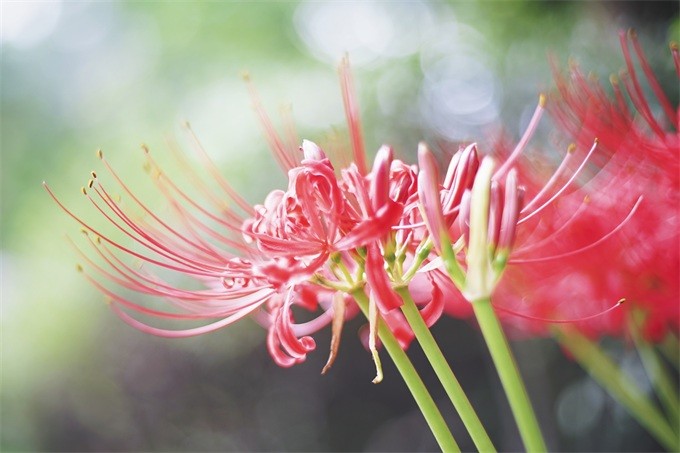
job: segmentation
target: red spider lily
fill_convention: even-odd
[[[420,199],[428,228],[439,255],[420,271],[424,272],[444,266],[460,292],[453,294],[446,306],[459,306],[462,298],[471,302],[494,295],[494,300],[500,309],[514,313],[515,320],[540,319],[543,330],[547,320],[564,321],[584,320],[604,311],[593,305],[580,312],[569,312],[567,317],[562,311],[539,312],[524,302],[539,300],[537,289],[550,289],[542,283],[547,272],[541,268],[553,270],[559,278],[568,279],[572,270],[571,263],[577,263],[592,250],[600,250],[601,245],[613,242],[613,237],[623,230],[630,230],[630,223],[641,203],[641,198],[619,201],[616,211],[603,212],[592,208],[585,214],[584,197],[588,191],[577,183],[598,148],[597,141],[591,142],[588,150],[580,153],[572,146],[561,164],[545,182],[539,184],[539,173],[529,170],[521,155],[543,113],[545,101],[543,97],[526,132],[516,147],[495,171],[494,160],[488,156],[479,164],[475,144],[462,148],[452,157],[446,178],[440,184],[434,156],[422,145],[419,155],[420,168],[419,181]],[[623,175],[611,174],[609,169],[597,175],[586,189],[606,193],[616,184],[630,185]],[[598,222],[601,228],[584,233],[577,227],[580,222]],[[567,291],[551,296],[552,302],[558,297],[570,296]],[[446,201],[452,198],[460,201],[452,209]],[[607,306],[612,307],[612,297],[610,292]],[[574,235],[579,240],[564,240]],[[509,275],[501,279],[506,270]]]
[[[572,223],[567,241],[577,242],[587,235],[597,235],[608,228],[607,217],[620,215],[623,205],[641,194],[648,199],[615,241],[607,242],[583,259],[571,258],[568,264],[581,271],[571,276],[573,287],[578,281],[579,293],[571,302],[558,304],[555,297],[547,297],[541,310],[547,311],[551,301],[559,306],[582,307],[588,299],[597,301],[613,295],[627,298],[626,310],[584,324],[581,328],[593,335],[605,333],[622,334],[626,331],[627,311],[641,311],[646,315],[644,331],[649,340],[661,340],[669,328],[678,331],[680,312],[680,287],[680,140],[677,108],[673,107],[652,70],[635,33],[619,33],[626,69],[619,76],[611,78],[613,95],[609,97],[597,81],[583,76],[578,67],[572,66],[568,79],[556,70],[557,91],[551,104],[551,111],[559,126],[581,146],[597,137],[603,154],[609,161],[598,162],[617,183],[600,185],[591,195],[591,204],[598,203],[601,214],[578,216]],[[680,62],[677,44],[671,44],[671,52],[679,78]]]
[[[261,205],[251,207],[221,176],[187,125],[189,136],[206,170],[213,176],[222,193],[214,193],[181,153],[177,153],[184,171],[201,195],[193,197],[163,170],[145,146],[146,165],[159,192],[164,196],[174,218],[163,218],[134,193],[99,151],[100,159],[126,197],[120,201],[95,173],[82,192],[115,232],[100,230],[66,207],[45,183],[45,188],[60,207],[80,224],[93,251],[88,253],[75,246],[83,261],[78,270],[109,299],[111,307],[127,323],[144,332],[167,337],[185,337],[214,331],[250,314],[268,329],[267,346],[276,363],[286,367],[301,362],[316,344],[310,335],[332,322],[333,337],[327,370],[336,357],[343,321],[359,311],[348,295],[366,285],[370,295],[372,315],[370,321],[371,348],[375,349],[376,320],[379,312],[405,348],[413,336],[402,314],[394,310],[403,303],[391,287],[405,264],[410,264],[423,233],[416,228],[393,229],[417,222],[417,169],[394,159],[391,148],[384,146],[378,151],[372,169],[368,170],[348,65],[344,61],[340,73],[354,161],[338,173],[320,146],[305,140],[299,149],[285,143],[277,134],[253,90],[253,101],[276,159],[288,173],[288,189],[272,191]],[[414,268],[401,284],[413,282],[426,321],[431,324],[442,314],[443,302],[435,275],[416,276]],[[204,322],[201,326],[174,330],[153,326],[160,319]],[[168,270],[200,283],[201,289],[184,288],[164,276]],[[301,309],[317,313],[310,321],[295,324],[293,312]],[[125,296],[129,291],[160,300],[165,308],[143,302],[144,298]],[[130,266],[125,257],[141,261],[141,266]],[[133,245],[128,246],[115,235],[124,234]]]
[[[559,126],[576,139],[565,158],[551,176],[543,177],[545,164],[520,158],[514,164],[527,196],[516,224],[516,244],[507,260],[512,266],[496,268],[507,273],[497,286],[488,281],[488,288],[494,288],[494,301],[498,310],[512,312],[506,319],[524,333],[545,333],[550,322],[577,321],[578,328],[590,335],[625,334],[630,311],[642,311],[645,315],[644,332],[648,339],[661,340],[669,328],[678,331],[679,311],[680,193],[678,179],[680,168],[677,116],[651,70],[634,33],[620,35],[628,72],[621,75],[626,91],[621,91],[618,79],[614,80],[614,96],[611,100],[597,82],[585,77],[573,66],[569,80],[557,74],[557,93],[548,105]],[[485,266],[492,268],[485,275],[493,275],[494,263],[504,263],[497,254],[502,247],[503,214],[502,189],[508,187],[497,178],[513,165],[510,157],[488,184],[490,194],[480,197],[490,204],[487,221]],[[457,213],[458,222],[444,221],[450,238],[462,238],[454,250],[465,253],[464,245],[472,242],[469,231],[474,229],[469,222],[472,197],[468,187],[464,192]],[[430,184],[420,184],[421,191],[433,184],[441,192],[421,195],[426,212],[435,224],[443,225],[436,212],[449,213],[442,202],[446,188],[438,185],[436,175],[422,163],[421,179],[431,179]],[[629,49],[632,45],[645,78],[660,107],[656,109],[645,95]],[[607,312],[618,299],[630,301],[623,308]],[[680,67],[677,46],[671,47],[676,68]],[[517,156],[524,139],[509,156]],[[464,288],[467,282],[460,276],[459,287]],[[504,231],[511,232],[513,222],[509,222]],[[437,231],[430,228],[437,244]],[[653,116],[652,111],[658,111],[662,117]],[[633,110],[625,99],[627,93]]]

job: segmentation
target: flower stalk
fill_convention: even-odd
[[[418,310],[407,288],[401,288],[396,290],[404,302],[402,311],[414,333],[426,356],[469,433],[478,451],[489,452],[497,451],[465,393],[443,355],[441,350]]]
[[[451,434],[438,408],[404,350],[400,346],[390,329],[378,319],[378,334],[381,341],[394,363],[419,407],[439,446],[443,452],[461,452],[460,448]],[[359,289],[350,293],[366,317],[369,318],[369,300],[363,289]]]
[[[474,312],[507,396],[523,442],[528,452],[536,452],[547,451],[538,423],[521,376],[505,335],[491,304],[490,297],[472,301]]]
[[[554,334],[559,343],[568,350],[588,373],[615,399],[626,408],[631,415],[668,451],[680,451],[680,440],[667,421],[639,388],[595,343],[573,328],[554,329]]]
[[[644,339],[641,330],[641,325],[644,320],[644,313],[637,311],[631,313],[629,321],[629,329],[637,350],[647,374],[658,397],[665,410],[671,425],[677,434],[680,432],[680,405],[676,388],[671,378],[665,365],[652,345]]]

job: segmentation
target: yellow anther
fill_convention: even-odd
[[[88,188],[92,188],[94,182],[93,179],[89,179],[91,180],[88,180],[88,185],[87,183]]]
[[[85,187],[81,187],[81,191],[83,195],[87,195],[87,191],[86,191]]]
[[[89,231],[86,229],[82,227],[81,226],[80,231],[81,233],[85,235],[88,235]]]
[[[539,106],[543,108],[546,106],[547,100],[546,96],[545,95],[541,93],[539,96]]]
[[[619,79],[615,74],[611,74],[609,78],[611,85],[616,86],[619,84]]]
[[[141,149],[142,149],[144,153],[148,154],[149,152],[149,148],[146,144],[142,143],[141,145]]]
[[[91,171],[91,175],[93,179],[96,179],[97,177],[97,175],[95,171]]]
[[[80,264],[76,264],[76,270],[79,272],[83,272],[83,268]]]
[[[97,153],[97,157],[100,159],[103,159],[103,151],[100,149],[98,149],[96,153]]]
[[[680,48],[679,44],[675,41],[671,41],[669,44],[670,51],[677,52]]]
[[[572,153],[575,152],[577,147],[575,143],[572,143],[568,146],[567,151],[568,153]]]

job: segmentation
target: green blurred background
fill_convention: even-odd
[[[260,202],[271,189],[285,187],[285,175],[274,165],[240,74],[248,70],[272,115],[290,103],[300,136],[323,142],[330,130],[344,131],[342,105],[335,66],[345,51],[350,53],[358,89],[368,150],[390,142],[400,158],[413,162],[417,141],[454,142],[487,137],[501,125],[516,138],[533,110],[539,92],[551,88],[548,51],[564,64],[571,55],[604,78],[622,66],[616,31],[635,25],[659,73],[671,74],[666,41],[678,34],[678,2],[669,2],[361,2],[1,2],[2,239],[2,327],[1,450],[6,451],[418,451],[436,449],[436,445],[396,371],[387,363],[385,383],[372,385],[373,364],[355,334],[363,322],[357,319],[347,326],[339,358],[329,375],[320,377],[330,332],[316,334],[318,348],[305,363],[289,370],[275,367],[264,348],[265,331],[249,320],[202,337],[174,341],[143,335],[120,322],[75,268],[77,260],[64,235],[78,236],[78,226],[58,209],[40,185],[44,179],[67,204],[79,212],[88,212],[80,190],[91,169],[102,170],[94,151],[100,147],[133,187],[145,187],[140,144],[145,142],[161,160],[167,151],[166,138],[181,136],[180,122],[188,119],[225,176],[252,203]],[[659,446],[547,339],[514,344],[551,450],[649,451]],[[490,362],[475,328],[462,320],[442,319],[433,330],[500,450],[520,450],[519,439]],[[634,353],[615,341],[606,346],[633,375],[646,381]],[[438,399],[446,399],[416,347],[411,355]],[[473,448],[453,411],[442,405],[460,445]],[[155,194],[141,192],[152,203]]]

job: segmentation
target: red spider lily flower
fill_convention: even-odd
[[[521,156],[544,110],[545,98],[542,97],[527,130],[515,148],[495,171],[495,160],[487,155],[478,165],[477,150],[474,144],[462,149],[452,157],[447,176],[440,184],[434,157],[424,145],[420,150],[419,196],[429,233],[439,256],[422,268],[421,273],[444,266],[458,290],[446,305],[459,305],[461,298],[471,302],[494,295],[494,301],[502,310],[513,312],[520,321],[526,318],[541,319],[544,330],[546,320],[565,321],[582,320],[602,311],[590,306],[590,311],[570,318],[558,311],[538,313],[514,302],[534,299],[533,294],[545,275],[534,266],[530,276],[527,267],[533,263],[556,263],[556,274],[563,278],[571,272],[567,259],[579,260],[591,250],[597,249],[626,228],[641,204],[641,197],[620,205],[620,211],[608,213],[605,221],[596,216],[603,228],[594,234],[580,234],[579,241],[564,241],[566,232],[584,218],[583,198],[587,192],[577,184],[578,177],[583,174],[598,147],[597,142],[591,143],[588,151],[580,154],[580,163],[573,165],[579,156],[572,146],[561,164],[550,177],[539,184],[536,172],[530,171]],[[625,177],[604,171],[592,180],[592,185],[602,181],[597,190],[607,191],[614,182],[625,183]],[[454,209],[447,209],[445,201],[454,196],[460,201]],[[500,279],[505,272],[513,274]],[[458,185],[451,185],[451,181],[459,181]]]
[[[472,191],[465,190],[457,214],[458,222],[445,221],[444,226],[431,231],[433,237],[443,230],[454,240],[454,250],[464,262],[473,251],[463,245],[476,243],[470,236],[473,229],[486,240],[486,251],[472,274],[494,290],[494,302],[499,311],[509,312],[505,319],[524,334],[545,334],[550,322],[574,322],[583,332],[591,336],[627,334],[631,312],[644,314],[644,333],[649,340],[661,340],[669,329],[677,332],[679,321],[680,228],[679,143],[677,116],[651,70],[634,33],[622,34],[621,39],[628,72],[621,75],[625,92],[617,78],[613,80],[614,95],[611,99],[597,82],[585,76],[573,65],[569,79],[557,74],[557,92],[548,105],[559,126],[576,141],[553,174],[544,176],[546,163],[518,158],[511,164],[503,164],[490,180],[483,178],[489,193],[479,198],[490,206],[477,212],[488,213],[486,229],[471,226]],[[514,167],[524,187],[527,201],[522,207],[514,229],[515,245],[501,252],[508,259],[504,277],[495,287],[489,278],[494,262],[501,264],[504,260],[497,255],[506,239],[501,239],[504,221],[494,207],[501,198],[498,187],[508,189],[497,177]],[[439,191],[420,197],[433,223],[442,222],[436,214],[444,205],[433,205],[431,200],[443,199],[444,187],[436,182],[439,178],[422,163],[421,179],[433,178]],[[658,103],[658,109],[641,86],[645,80]],[[639,61],[643,76],[636,72],[631,45]],[[620,309],[610,310],[615,300],[628,300]],[[676,67],[680,67],[677,46],[671,48]],[[526,135],[510,156],[517,156]],[[468,281],[461,277],[457,283],[462,290]],[[421,191],[433,185],[420,184]]]
[[[172,218],[163,217],[142,201],[99,151],[99,157],[125,198],[118,199],[105,181],[94,173],[82,193],[109,225],[109,230],[98,228],[65,206],[46,183],[45,188],[56,203],[81,226],[93,251],[87,252],[75,246],[84,263],[78,266],[88,280],[106,296],[113,310],[123,321],[144,332],[165,337],[186,337],[214,331],[251,314],[268,330],[267,347],[275,362],[284,368],[302,362],[316,346],[311,334],[332,323],[331,351],[325,373],[337,355],[343,322],[359,311],[349,294],[365,286],[370,296],[369,342],[378,366],[377,383],[381,376],[376,350],[376,322],[380,314],[404,348],[414,336],[400,312],[395,309],[403,303],[392,288],[394,284],[408,285],[412,282],[417,291],[416,300],[428,325],[434,323],[442,313],[443,299],[437,277],[416,275],[417,266],[404,270],[413,263],[425,229],[409,226],[421,221],[417,213],[417,169],[393,158],[393,150],[385,145],[378,151],[372,168],[368,168],[347,60],[341,66],[340,76],[354,162],[337,171],[321,147],[305,139],[299,148],[283,140],[276,132],[250,84],[255,107],[277,161],[288,174],[288,188],[271,192],[260,205],[250,206],[220,175],[187,124],[188,135],[207,172],[211,174],[221,193],[215,193],[181,153],[176,153],[184,172],[201,196],[193,196],[164,171],[145,146],[146,164],[152,180],[172,212]],[[202,322],[200,326],[173,330],[156,325],[161,320]],[[193,283],[188,289],[165,277],[168,271],[190,278]],[[296,323],[294,312],[303,309],[317,314],[308,322]],[[142,263],[136,267],[129,263],[129,257]],[[118,237],[122,234],[134,245],[128,245]],[[128,292],[137,292],[141,297],[127,297]]]
[[[629,311],[642,311],[645,315],[644,333],[649,340],[661,340],[669,329],[678,331],[680,320],[680,280],[680,139],[677,109],[673,107],[648,62],[634,31],[619,33],[626,69],[618,77],[611,77],[613,96],[609,96],[597,81],[583,76],[578,67],[573,64],[567,78],[555,69],[557,89],[550,111],[561,128],[581,146],[597,137],[605,160],[596,162],[619,183],[600,185],[607,191],[592,192],[590,204],[599,203],[600,218],[594,215],[577,216],[571,224],[569,241],[582,241],[582,236],[601,234],[608,226],[604,218],[620,215],[624,204],[642,194],[647,200],[615,241],[605,243],[585,259],[570,258],[580,271],[571,277],[582,289],[575,301],[600,300],[607,296],[625,297],[629,302],[624,310],[601,319],[589,321],[580,327],[592,336],[604,333],[619,335],[626,333]],[[680,78],[680,61],[677,44],[672,43],[671,51],[677,74]],[[555,297],[549,297],[540,309],[547,312],[551,301],[556,304]],[[571,302],[578,308],[584,302]]]

